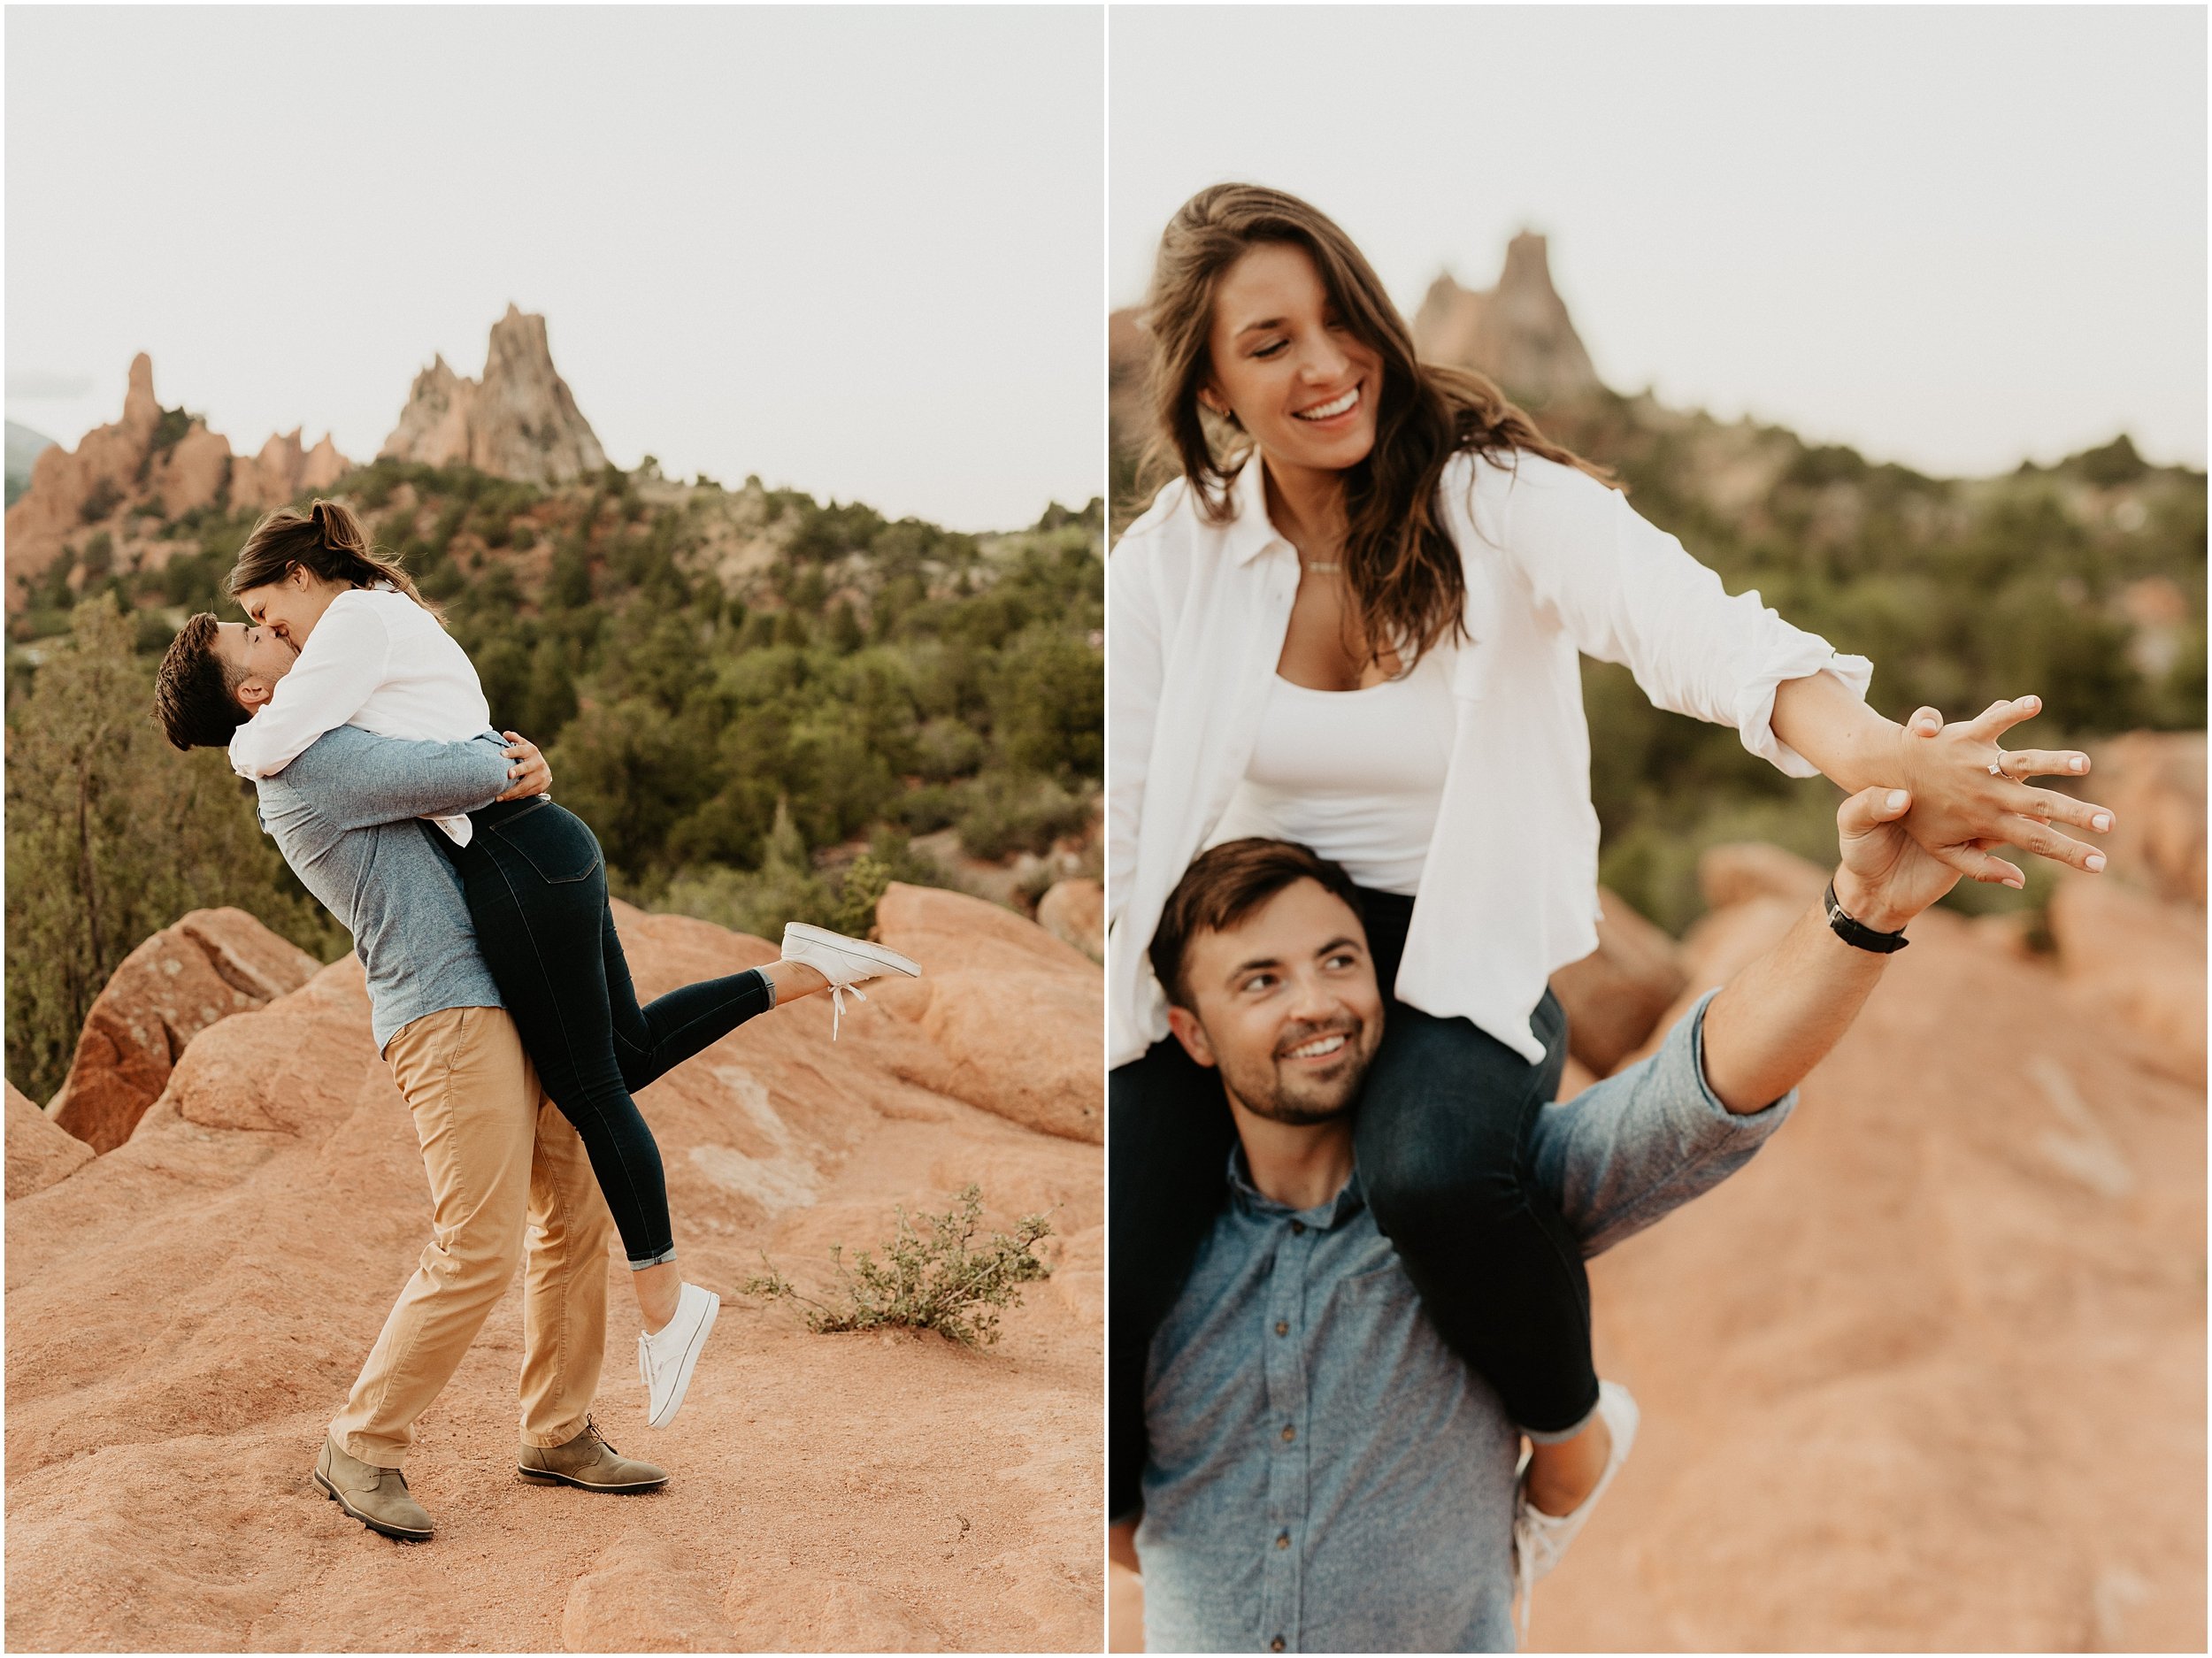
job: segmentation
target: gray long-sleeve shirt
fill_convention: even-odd
[[[487,805],[509,786],[503,739],[494,732],[458,743],[402,740],[342,725],[322,735],[280,773],[257,781],[260,820],[303,883],[353,934],[372,1005],[373,1033],[380,1052],[396,1032],[417,1018],[448,1008],[503,1005],[481,956],[459,883],[449,864],[425,837],[419,816],[464,813]]]
[[[1240,1153],[1231,1160],[1231,1197],[1149,1352],[1145,1408],[1150,1447],[1137,1545],[1143,1570],[1147,1648],[1155,1651],[1511,1651],[1511,1529],[1518,1435],[1493,1388],[1445,1347],[1363,1198],[1356,1173],[1334,1200],[1300,1212],[1264,1198],[1246,1179]],[[1540,1113],[1534,1132],[1536,1172],[1591,1255],[1613,1245],[1715,1185],[1746,1162],[1793,1108],[1794,1093],[1752,1116],[1729,1114],[1704,1080],[1701,1031],[1709,996],[1676,1026],[1653,1057]]]

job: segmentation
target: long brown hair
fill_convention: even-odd
[[[1216,288],[1222,275],[1256,244],[1288,243],[1306,250],[1344,324],[1381,358],[1383,368],[1374,443],[1368,457],[1342,474],[1348,527],[1340,557],[1368,661],[1394,650],[1406,667],[1435,644],[1464,637],[1464,566],[1435,509],[1445,464],[1462,450],[1504,460],[1525,450],[1614,482],[1605,472],[1545,437],[1528,416],[1479,372],[1418,362],[1410,330],[1363,256],[1339,226],[1311,205],[1282,191],[1245,184],[1222,184],[1201,191],[1176,211],[1162,237],[1144,319],[1152,342],[1150,397],[1155,422],[1153,460],[1181,472],[1203,519],[1218,525],[1232,516],[1231,483],[1252,451],[1232,417],[1210,427],[1197,395],[1213,372],[1209,346]]]
[[[295,564],[326,580],[364,588],[385,581],[436,615],[398,562],[380,557],[372,547],[357,517],[340,502],[318,498],[306,514],[287,507],[264,515],[249,536],[225,582],[229,596],[282,580]]]

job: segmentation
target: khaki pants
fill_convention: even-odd
[[[346,1454],[373,1466],[397,1467],[412,1443],[415,1422],[449,1381],[524,1255],[526,1219],[530,1237],[525,1289],[520,1432],[525,1444],[560,1445],[580,1431],[595,1393],[603,1358],[611,1217],[576,1131],[543,1094],[510,1016],[499,1009],[458,1008],[427,1015],[402,1028],[385,1054],[413,1117],[432,1194],[434,1237],[398,1298],[331,1433]]]

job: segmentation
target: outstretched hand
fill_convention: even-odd
[[[512,730],[503,733],[511,744],[503,751],[510,759],[518,763],[509,767],[510,787],[495,798],[502,802],[549,792],[551,775],[549,765],[537,747]]]
[[[1847,914],[1877,931],[1895,932],[1948,893],[1962,877],[1950,864],[1921,846],[1909,832],[1908,814],[1913,803],[1909,791],[1875,787],[1851,795],[1838,811],[1841,863],[1836,877],[1837,898]]]
[[[1988,849],[2004,843],[2093,874],[2105,868],[2101,850],[2051,827],[2056,822],[2101,833],[2114,824],[2109,809],[2026,785],[2022,779],[2033,775],[2085,775],[2089,758],[2079,752],[2002,748],[2001,734],[2042,710],[2039,697],[1997,702],[1973,720],[1946,724],[1936,709],[1923,707],[1906,722],[1899,741],[1903,781],[1914,802],[1902,825],[1918,845],[1960,876],[2019,887],[2025,884],[2022,870]],[[1987,768],[2001,760],[2003,776],[1994,775]]]

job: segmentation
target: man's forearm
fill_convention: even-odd
[[[1883,973],[1888,956],[1848,945],[1829,927],[1824,906],[1816,903],[1803,915],[1778,945],[1732,978],[1709,1006],[1704,1025],[1704,1065],[1708,1084],[1731,1113],[1758,1112],[1798,1085],[1849,1028]],[[1869,917],[1870,925],[1894,925],[1887,917]]]
[[[309,785],[324,813],[344,828],[355,828],[422,816],[459,815],[488,804],[506,787],[508,762],[499,747],[480,739],[451,743],[362,735],[347,741],[342,764],[318,771]]]

